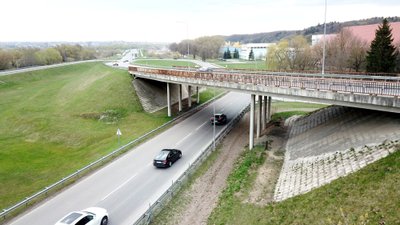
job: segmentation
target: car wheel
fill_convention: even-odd
[[[101,221],[101,225],[107,225],[108,223],[108,217],[104,216],[106,217],[103,217]]]
[[[180,159],[182,157],[182,153],[180,153],[179,156]]]
[[[170,161],[168,164],[169,168],[170,167],[172,166],[172,162]]]

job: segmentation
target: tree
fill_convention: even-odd
[[[173,52],[177,52],[178,50],[178,44],[174,42],[175,43],[171,43],[169,46],[169,50]]]
[[[254,61],[254,53],[252,48],[249,54],[249,59],[250,61]]]
[[[238,49],[235,48],[233,56],[234,59],[239,59],[239,53]]]
[[[0,70],[2,70],[9,69],[10,67],[10,62],[12,58],[11,54],[8,52],[4,50],[0,49]]]
[[[226,55],[227,59],[231,59],[232,57],[229,47],[228,46],[226,53]]]
[[[224,39],[220,36],[206,36],[198,38],[194,41],[196,48],[196,52],[201,58],[204,62],[207,58],[216,58],[219,56],[221,47],[224,43]]]
[[[276,70],[278,66],[277,58],[275,56],[277,50],[277,46],[276,45],[272,45],[268,47],[268,49],[266,59],[266,68],[269,70]]]
[[[366,56],[367,64],[367,72],[393,72],[396,65],[395,61],[398,54],[398,52],[392,43],[393,41],[392,34],[392,30],[390,27],[389,23],[385,17],[382,23],[376,31],[375,35],[375,39],[371,42],[370,49],[367,53],[367,58]]]
[[[363,69],[364,70],[365,69],[365,65],[367,49],[367,44],[365,41],[361,41],[359,38],[354,37],[351,41],[349,52],[348,64],[350,68],[356,70],[354,71],[358,72]]]

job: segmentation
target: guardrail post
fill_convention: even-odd
[[[5,209],[3,209],[3,219],[7,218],[6,217],[6,214],[7,210]]]

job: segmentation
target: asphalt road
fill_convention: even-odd
[[[16,74],[24,72],[28,72],[33,71],[46,69],[59,67],[76,64],[90,62],[101,61],[103,60],[87,60],[85,61],[80,61],[63,63],[50,65],[42,66],[35,66],[18,69],[14,69],[2,71],[0,72],[0,76],[4,76],[9,75]]]
[[[226,113],[229,120],[239,113],[250,101],[250,95],[238,93],[229,93],[214,103],[150,140],[137,147],[118,159],[82,180],[55,196],[10,222],[7,224],[18,225],[52,225],[70,211],[79,210],[93,206],[105,207],[108,211],[110,218],[109,225],[130,225],[146,211],[150,204],[156,201],[168,188],[172,182],[177,180],[180,176],[203,150],[213,141],[213,128],[209,120],[213,113],[213,104],[215,104],[216,113]],[[152,158],[163,148],[177,148],[183,152],[183,157],[170,168],[164,169],[157,169],[152,164]],[[221,132],[226,126],[216,126],[216,133]]]

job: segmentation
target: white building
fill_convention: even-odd
[[[254,59],[259,60],[265,60],[267,55],[269,46],[274,45],[276,44],[274,43],[250,43],[246,44],[242,44],[240,49],[239,54],[240,59],[249,60],[249,56],[252,49],[253,50],[254,58]]]
[[[323,34],[320,34],[316,35],[312,35],[311,40],[312,38],[312,46],[316,45],[317,44],[322,41],[323,41],[324,37],[324,35]],[[329,41],[333,39],[338,35],[336,34],[326,34],[326,41]]]

